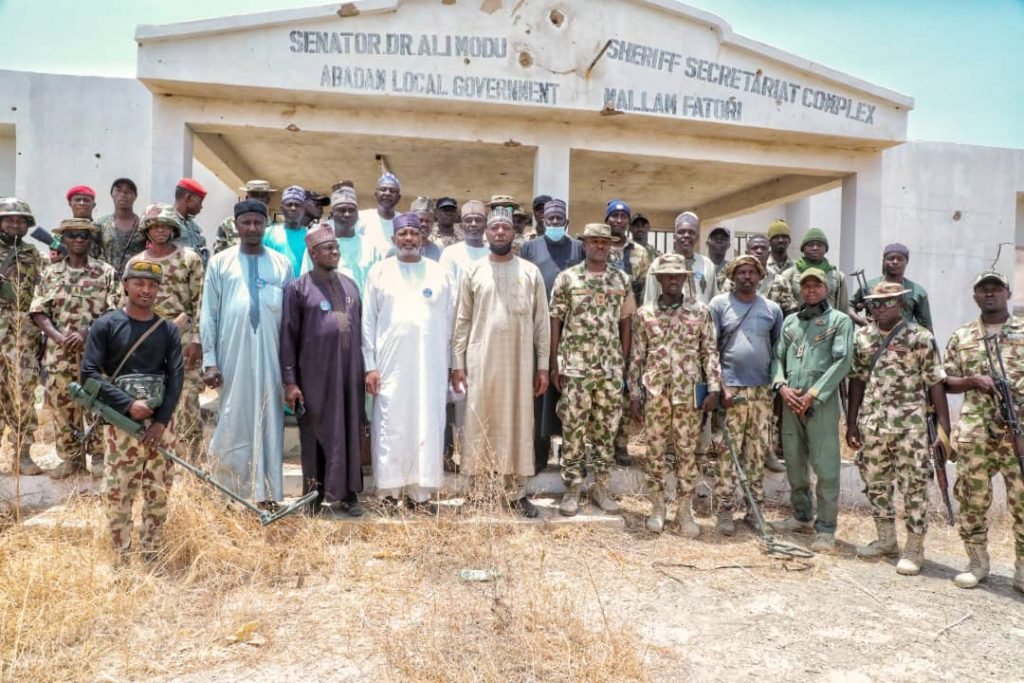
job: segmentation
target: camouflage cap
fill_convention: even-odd
[[[863,297],[867,300],[882,300],[892,298],[901,297],[912,290],[904,288],[902,284],[883,281],[875,285],[872,289],[870,294]]]
[[[994,281],[1009,289],[1009,280],[1004,275],[997,271],[992,270],[981,273],[975,279],[973,285],[975,288],[988,281]]]
[[[127,263],[122,277],[122,281],[126,281],[130,279],[149,279],[158,283],[162,283],[163,271],[162,266],[158,263],[140,258],[134,258]]]
[[[751,265],[755,267],[762,278],[766,277],[766,270],[764,266],[758,258],[752,255],[747,254],[738,257],[732,260],[726,267],[726,274],[729,279],[734,279],[735,272],[740,266],[747,265]]]
[[[18,216],[25,217],[28,221],[28,227],[33,227],[36,223],[34,216],[28,203],[13,197],[0,198],[0,218],[8,216]]]
[[[411,212],[420,213],[424,213],[435,214],[435,205],[433,199],[425,196],[419,196],[411,203],[410,210]]]
[[[512,195],[493,195],[487,205],[490,208],[500,207],[517,208],[519,205]]]
[[[89,219],[81,218],[63,219],[58,226],[52,230],[52,234],[60,236],[69,231],[87,230],[95,237],[100,231],[99,226]]]
[[[179,237],[182,233],[182,225],[177,212],[172,204],[162,203],[156,203],[148,206],[141,220],[139,231],[144,234],[148,233],[149,229],[157,225],[165,225],[172,228],[175,238]]]
[[[662,275],[679,274],[686,275],[693,273],[686,268],[685,258],[679,254],[671,253],[660,256],[656,259],[652,265],[650,271],[654,275]]]
[[[814,278],[824,284],[828,283],[827,282],[825,273],[821,270],[817,268],[808,268],[799,276],[799,283],[802,284],[807,279]]]
[[[607,224],[601,223],[591,223],[585,225],[581,239],[596,238],[602,238],[611,239],[611,228]]]
[[[239,188],[239,191],[247,193],[273,193],[277,191],[268,181],[260,179],[254,179],[246,182],[244,187]]]

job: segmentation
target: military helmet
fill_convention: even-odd
[[[141,220],[140,226],[140,230],[144,235],[154,225],[162,224],[171,227],[175,238],[180,237],[182,233],[182,225],[178,214],[173,205],[165,203],[157,203],[148,206]]]
[[[28,227],[34,227],[36,223],[34,216],[28,203],[13,197],[0,198],[0,218],[8,216],[20,216],[25,217],[28,221]]]

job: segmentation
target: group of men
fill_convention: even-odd
[[[645,474],[651,506],[647,529],[700,536],[692,509],[701,452],[712,461],[718,532],[735,534],[737,476],[724,444],[731,443],[760,503],[765,469],[784,468],[791,486],[792,516],[774,523],[776,530],[815,533],[811,548],[824,553],[834,548],[839,496],[841,385],[848,383],[847,443],[855,449],[879,536],[856,550],[863,557],[899,556],[898,572],[916,575],[923,560],[930,448],[962,456],[956,491],[970,568],[954,580],[967,588],[988,577],[985,513],[991,503],[990,476],[999,471],[1006,480],[1018,557],[1014,586],[1024,591],[1024,485],[985,365],[985,338],[1000,338],[1012,388],[1024,381],[1024,324],[1008,312],[1008,280],[992,271],[974,281],[981,318],[955,331],[943,364],[933,337],[924,289],[904,278],[910,250],[897,243],[884,248],[881,277],[848,299],[844,275],[827,260],[828,237],[818,228],[805,232],[797,261],[789,259],[790,230],[783,220],[746,239],[746,253],[728,261],[731,233],[722,226],[709,231],[706,256],[696,252],[701,219],[687,211],[675,218],[672,253],[662,254],[646,243],[650,223],[618,198],[608,202],[603,222],[587,224],[572,238],[566,201],[539,195],[527,213],[508,195],[490,201],[418,198],[401,214],[399,180],[386,172],[374,188],[375,207],[360,211],[354,184],[343,180],[327,198],[294,185],[281,191],[280,220],[269,210],[275,190],[263,180],[249,181],[208,258],[195,220],[206,192],[191,178],[177,183],[174,204],[152,204],[141,217],[134,215],[135,184],[120,178],[110,189],[116,213],[94,223],[89,188],[73,188],[67,195],[73,215],[54,230],[62,253],[45,269],[24,236],[35,220],[25,202],[0,200],[1,325],[5,330],[4,376],[16,379],[3,398],[4,421],[17,436],[16,464],[23,474],[39,473],[27,450],[34,425],[30,397],[40,331],[46,338],[47,401],[57,419],[61,477],[84,467],[86,455],[106,454],[105,494],[116,548],[124,554],[131,548],[130,510],[135,490],[144,489],[143,552],[156,552],[165,511],[170,465],[155,446],[162,443],[195,460],[202,455],[220,482],[264,507],[274,508],[283,496],[283,432],[286,413],[299,421],[304,489],[319,492],[313,510],[362,515],[361,436],[367,423],[376,492],[388,508],[426,508],[442,486],[447,449],[464,476],[500,481],[510,510],[530,518],[539,513],[526,494],[526,481],[549,464],[552,436],[561,435],[562,515],[576,515],[584,494],[606,513],[618,510],[610,485],[612,465],[627,460],[630,439]],[[77,378],[100,380],[106,401],[147,426],[141,446],[109,430],[102,450],[66,387]],[[208,446],[203,438],[197,397],[203,383],[220,391],[219,417]],[[904,498],[908,536],[901,553],[896,537],[893,495],[897,484]],[[946,393],[966,393],[959,429],[951,438]],[[676,512],[669,520],[665,491],[670,468],[676,477]],[[930,443],[925,424],[932,411],[940,436]]]

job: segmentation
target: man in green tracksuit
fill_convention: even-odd
[[[840,413],[838,385],[851,368],[853,325],[849,317],[829,305],[827,275],[817,268],[808,268],[800,275],[799,282],[802,304],[796,313],[785,320],[775,351],[773,366],[773,385],[784,405],[782,435],[787,475],[791,488],[792,516],[771,525],[779,531],[817,532],[811,547],[815,552],[829,552],[834,548],[840,481],[840,450],[838,428]],[[813,468],[817,481],[816,490],[817,518],[815,522],[812,506],[809,468]]]

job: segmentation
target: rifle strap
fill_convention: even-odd
[[[881,357],[888,348],[895,337],[906,325],[906,320],[901,320],[889,333],[884,339],[879,347],[873,354],[869,367],[868,374],[870,375],[873,371]]]
[[[127,362],[147,338],[153,334],[163,321],[163,318],[156,316],[156,320],[132,346],[127,352],[111,377],[109,382],[113,382],[117,378]]]

